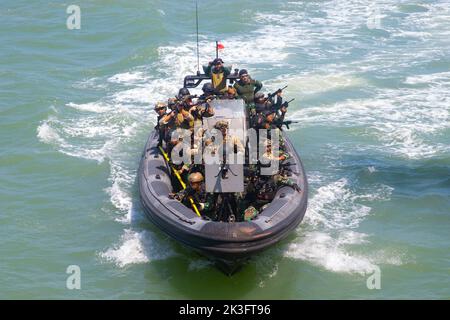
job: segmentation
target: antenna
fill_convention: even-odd
[[[195,2],[196,8],[196,31],[197,49],[197,75],[201,74],[200,73],[199,62],[199,32],[198,15],[198,1]]]
[[[218,41],[216,41],[216,58],[218,58]]]

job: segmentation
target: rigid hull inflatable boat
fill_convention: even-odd
[[[233,273],[246,258],[267,248],[283,239],[300,224],[303,218],[307,207],[307,199],[308,187],[305,172],[300,159],[292,144],[283,132],[286,150],[291,156],[288,161],[293,174],[289,177],[300,187],[300,193],[288,186],[284,186],[277,190],[275,197],[268,206],[251,221],[235,222],[231,223],[227,222],[206,220],[196,214],[192,208],[187,207],[168,195],[173,191],[169,167],[158,147],[159,133],[155,129],[149,136],[141,161],[138,174],[140,197],[146,216],[160,229],[176,240],[214,260],[223,271],[229,274]]]

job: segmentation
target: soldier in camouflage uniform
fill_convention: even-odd
[[[192,205],[188,197],[191,197],[196,205],[202,216],[207,217],[211,219],[215,219],[214,200],[213,194],[205,192],[203,181],[204,180],[203,176],[200,172],[196,172],[189,175],[188,182],[188,186],[183,190],[175,194],[171,194],[170,196],[178,200],[187,207],[191,208]]]
[[[203,123],[203,118],[210,117],[214,116],[214,109],[210,103],[217,96],[213,87],[211,83],[205,83],[202,88],[203,94],[199,97],[197,101],[189,110],[194,119],[194,126],[201,127]]]
[[[223,120],[220,120],[215,123],[214,128],[218,130],[222,133],[224,148],[225,146],[229,148],[229,150],[236,151],[236,153],[245,153],[245,148],[238,136],[230,135],[228,135],[228,133],[229,125],[227,121]]]
[[[157,114],[157,118],[156,122],[155,129],[158,133],[159,137],[158,142],[158,146],[162,146],[162,142],[164,138],[164,131],[161,127],[159,123],[159,122],[166,114],[167,109],[167,105],[162,102],[157,102],[155,105],[154,109]]]
[[[205,75],[210,76],[213,88],[218,92],[225,92],[227,89],[226,85],[227,79],[231,72],[231,66],[225,67],[222,58],[217,58],[212,61],[206,66],[203,66],[203,68]]]
[[[273,109],[273,105],[271,101],[265,97],[264,93],[260,92],[257,92],[255,95],[255,101],[254,99],[255,105],[255,109],[257,114],[261,114],[263,112],[267,110]]]
[[[177,102],[174,109],[170,113],[163,116],[159,123],[161,127],[166,128],[166,131],[171,131],[178,128],[187,129],[191,129],[194,124],[194,118],[190,112],[185,109],[182,103]],[[169,136],[165,139],[170,138]]]
[[[243,212],[243,220],[248,221],[254,218],[258,214],[258,210],[256,209],[257,195],[259,184],[259,177],[258,166],[254,164],[251,164],[244,168],[244,189],[245,191],[243,196],[239,203],[239,212]]]
[[[243,99],[246,105],[247,116],[250,118],[256,115],[254,99],[257,92],[261,90],[262,86],[263,86],[261,82],[257,80],[253,80],[245,69],[239,70],[239,75],[240,79],[233,85],[236,91],[238,96]]]
[[[188,89],[183,87],[183,88],[180,89],[177,96],[176,97],[178,103],[181,103],[186,110],[190,110],[189,109],[193,104],[192,98],[195,97],[191,95],[189,90]]]
[[[273,152],[270,139],[265,142],[266,150],[263,156],[263,163],[270,163],[270,161],[280,161],[280,168],[278,172],[270,177],[267,181],[268,186],[265,186],[266,188],[276,192],[279,188],[283,186],[287,186],[291,187],[300,193],[300,188],[295,182],[290,179],[288,175],[289,173],[285,163],[284,162],[290,158],[290,154],[281,149],[278,150],[277,155]]]

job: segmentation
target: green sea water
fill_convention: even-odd
[[[232,277],[225,276],[208,261],[170,239],[145,219],[137,192],[136,174],[143,146],[155,120],[151,105],[176,93],[185,74],[196,72],[195,9],[194,1],[39,1],[3,0],[0,13],[0,299],[186,299],[209,298],[238,299],[346,299],[407,298],[450,299],[450,3],[446,1],[235,1],[199,1],[200,29],[200,63],[205,63],[214,56],[214,40],[220,40],[226,48],[220,53],[227,64],[248,69],[253,77],[263,82],[265,93],[289,84],[284,96],[297,99],[290,107],[288,118],[299,121],[288,133],[303,160],[310,183],[309,205],[304,221],[289,238],[254,258]],[[73,3],[81,8],[81,30],[68,30],[66,8]],[[81,290],[67,289],[67,266],[78,265],[81,271]],[[379,269],[381,289],[369,289],[366,282]]]

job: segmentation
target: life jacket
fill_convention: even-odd
[[[211,75],[212,85],[216,91],[220,91],[221,92],[226,90],[227,88],[226,82],[226,78],[223,68],[219,73],[211,72]]]

